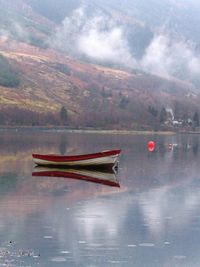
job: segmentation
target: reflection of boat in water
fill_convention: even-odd
[[[108,151],[104,151],[96,153],[79,155],[68,156],[54,155],[48,154],[50,155],[33,154],[33,160],[37,165],[44,166],[96,166],[105,166],[109,165],[114,166],[117,164],[119,155],[121,151],[122,150],[106,150]]]
[[[39,167],[37,166],[31,176],[57,177],[73,179],[81,180],[102,184],[110,186],[119,187],[120,187],[119,183],[116,177],[116,173],[114,171],[112,172],[104,172],[87,169],[78,169],[80,168],[75,169],[61,168]]]

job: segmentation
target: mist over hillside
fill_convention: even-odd
[[[194,1],[178,1],[166,0],[162,1],[154,0],[130,1],[132,0],[121,1],[117,0],[113,1],[96,0],[92,1],[69,1],[59,0],[55,4],[51,1],[26,0],[32,7],[51,20],[57,23],[49,42],[55,48],[92,61],[105,64],[110,64],[119,65],[133,69],[138,69],[165,77],[174,76],[181,79],[192,81],[195,85],[199,86],[200,62],[199,46],[200,36],[199,28],[200,20],[199,15],[200,5]]]
[[[199,49],[200,33],[199,29],[200,19],[199,17],[200,5],[194,1],[166,0],[162,1],[154,0],[137,0],[133,1],[129,0],[122,1],[116,0],[107,1],[101,0],[86,1],[74,0],[60,0],[56,1],[50,0],[41,1],[37,0],[24,0],[24,8],[20,11],[22,16],[19,16],[19,11],[8,10],[10,0],[5,4],[2,0],[0,3],[2,10],[7,10],[7,14],[2,19],[2,27],[0,33],[14,36],[18,39],[43,48],[50,47],[87,60],[103,64],[108,64],[125,67],[132,69],[138,69],[165,77],[173,76],[180,79],[192,81],[195,85],[199,86],[200,62],[200,53]],[[48,21],[44,26],[33,21],[27,14],[25,5],[29,5],[35,12]]]

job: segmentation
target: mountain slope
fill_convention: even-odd
[[[62,106],[66,107],[68,114],[68,124],[75,126],[85,126],[115,128],[138,128],[142,127],[151,128],[156,120],[152,118],[148,111],[148,106],[154,106],[159,110],[164,106],[174,107],[178,102],[182,102],[182,110],[191,114],[198,104],[197,100],[188,97],[189,88],[190,84],[184,83],[174,80],[167,80],[143,73],[132,73],[121,70],[105,68],[106,67],[83,63],[58,53],[52,50],[43,50],[27,45],[7,41],[0,43],[1,49],[1,55],[9,61],[13,68],[17,68],[20,75],[20,85],[16,88],[12,88],[0,87],[1,94],[0,103],[2,122],[9,124],[60,124],[60,120],[59,113]]]

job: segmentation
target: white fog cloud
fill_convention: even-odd
[[[118,24],[111,18],[100,12],[90,15],[87,14],[87,7],[81,6],[72,13],[71,17],[66,17],[61,26],[57,28],[56,32],[51,41],[51,45],[55,48],[66,51],[70,53],[81,55],[93,60],[103,63],[110,63],[119,64],[126,67],[135,68],[139,68],[147,72],[166,77],[173,76],[185,79],[192,79],[196,77],[200,74],[200,56],[196,55],[193,45],[183,40],[173,40],[166,34],[156,34],[144,53],[143,57],[139,60],[136,60],[130,51],[130,45],[126,36],[124,26]]]
[[[183,75],[188,75],[188,77],[194,76],[200,74],[200,57],[195,54],[194,49],[192,44],[182,41],[176,41],[172,40],[166,35],[156,35],[147,49],[140,63],[140,65],[144,70],[158,74],[162,76]]]
[[[118,26],[113,20],[100,13],[96,14],[97,15],[91,17],[87,16],[84,7],[81,7],[73,12],[72,16],[64,20],[61,27],[57,29],[55,41],[53,43],[54,46],[60,49],[73,52],[78,53],[87,57],[100,62],[104,62],[115,63],[130,67],[134,67],[135,61],[130,52],[127,40],[124,34],[123,26]]]
[[[134,65],[134,61],[129,51],[128,46],[126,42],[123,38],[123,33],[122,29],[116,27],[116,28],[111,29],[107,32],[101,31],[97,28],[90,29],[90,30],[85,36],[84,34],[79,37],[78,43],[78,47],[79,51],[80,51],[91,58],[101,61],[107,61],[115,63],[119,63],[126,66],[133,67]]]
[[[9,20],[9,23],[10,25],[7,30],[1,29],[0,30],[0,38],[6,41],[6,40],[14,38],[18,38],[20,40],[25,42],[29,42],[30,40],[30,34],[27,29],[23,28],[25,27],[21,25],[21,24],[16,21],[12,20]]]

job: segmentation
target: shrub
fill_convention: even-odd
[[[1,86],[10,87],[18,87],[20,83],[19,74],[13,69],[8,61],[4,56],[0,55],[0,84]]]

